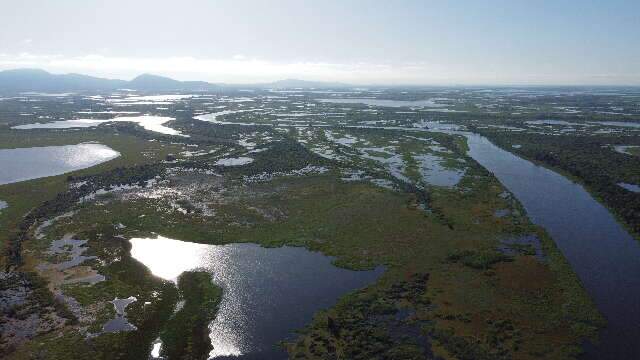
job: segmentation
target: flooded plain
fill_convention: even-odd
[[[75,145],[54,146],[8,149],[0,149],[0,185],[44,177],[58,175],[73,171],[90,167],[110,160],[120,156],[120,153],[104,145],[95,143],[84,143]]]
[[[457,106],[446,94],[421,96],[424,100],[379,99],[376,92],[364,93],[357,98],[322,95],[325,99],[307,98],[292,92],[286,97],[199,97],[191,95],[112,96],[93,111],[75,111],[67,119],[88,114],[113,114],[126,115],[108,119],[79,119],[17,125],[14,129],[64,129],[93,127],[112,122],[131,122],[157,134],[183,135],[168,126],[174,117],[143,115],[155,111],[141,106],[169,105],[190,100],[197,106],[193,119],[217,125],[265,125],[276,131],[243,130],[230,139],[243,148],[235,152],[217,153],[217,148],[184,146],[183,157],[202,156],[210,165],[239,167],[262,159],[251,154],[269,150],[269,140],[279,141],[278,133],[296,134],[299,143],[315,154],[339,163],[343,181],[367,181],[384,188],[399,192],[398,183],[409,183],[418,187],[455,188],[467,173],[469,164],[433,138],[423,135],[433,132],[462,134],[468,139],[470,156],[495,175],[524,206],[532,221],[548,231],[608,321],[598,346],[587,344],[587,358],[640,358],[640,347],[635,345],[640,332],[640,278],[640,246],[609,212],[580,186],[552,171],[538,166],[492,144],[486,137],[459,131],[466,125],[450,125],[432,120],[427,111],[454,112],[446,107]],[[318,310],[332,306],[344,294],[372,283],[382,274],[382,269],[355,272],[333,267],[331,258],[298,247],[265,248],[252,244],[206,245],[158,237],[154,239],[131,238],[132,256],[147,266],[157,276],[174,281],[183,271],[199,269],[210,273],[214,282],[225,289],[219,312],[210,325],[210,336],[213,347],[211,358],[278,359],[287,356],[276,344],[293,336],[293,331],[304,327]],[[618,133],[635,131],[640,124],[629,122],[579,122],[547,119],[486,126],[515,131],[531,131],[557,134],[580,131]],[[58,174],[94,165],[120,155],[107,147],[97,144],[80,144],[106,147],[104,154],[79,149],[75,155],[58,155],[75,159],[67,162],[85,164],[54,169],[56,153],[47,147],[41,151],[45,159],[25,170],[32,178]],[[63,269],[88,259],[84,240],[54,240],[51,252],[67,252],[73,259],[55,265],[55,269]],[[137,302],[134,297],[124,299],[108,297],[117,315],[103,326],[103,332],[135,330],[126,318],[127,305]],[[539,238],[528,236],[505,239],[499,250],[513,256],[513,246],[531,246],[540,262],[546,260]],[[266,181],[276,176],[327,172],[329,167],[308,166],[296,170],[243,176],[244,183]],[[500,105],[495,96],[482,95],[473,106],[498,114]],[[6,156],[8,160],[19,159],[13,170],[18,172],[25,167],[26,153]],[[606,145],[632,156],[637,145]],[[156,195],[174,201],[188,199],[186,193]],[[617,184],[630,192],[640,192],[637,182]],[[494,218],[510,218],[511,209],[497,209]],[[162,342],[154,342],[151,357],[161,356]],[[0,176],[0,184],[24,180],[14,173],[14,179],[3,180],[4,172]],[[6,169],[2,152],[27,149],[0,150],[0,168]],[[33,116],[34,121],[50,117],[35,117],[35,111],[25,111],[22,116]],[[202,211],[210,222],[216,212]],[[115,111],[110,106],[121,106],[132,111]],[[175,206],[176,210],[191,216],[183,207]],[[95,281],[105,281],[104,276],[98,274]],[[189,135],[189,128],[182,126],[182,131]],[[365,104],[365,108],[347,104]],[[514,143],[513,148],[527,146]]]
[[[193,243],[160,237],[156,238],[135,238],[130,240],[132,246],[131,255],[144,264],[156,275],[165,279],[175,280],[183,271],[201,269],[211,273],[213,282],[223,288],[223,296],[217,316],[209,326],[213,348],[209,358],[270,359],[286,359],[287,353],[277,345],[279,341],[292,338],[294,330],[299,329],[311,322],[314,313],[334,305],[338,299],[346,293],[373,283],[383,272],[382,267],[369,271],[352,271],[335,267],[332,263],[333,258],[297,247],[265,248],[255,244],[210,245]]]
[[[360,104],[383,107],[413,107],[417,108],[434,107],[436,108],[441,107],[445,107],[446,105],[437,103],[436,100],[444,100],[442,99],[430,99],[410,101],[411,100],[394,100],[371,98],[329,98],[327,99],[318,99],[318,101],[327,103],[348,104]]]

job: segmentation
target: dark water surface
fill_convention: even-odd
[[[184,271],[192,269],[204,269],[212,274],[213,281],[225,290],[216,319],[210,325],[210,335],[213,347],[210,358],[223,359],[286,359],[287,355],[277,344],[281,341],[293,337],[295,329],[300,329],[311,322],[314,314],[319,310],[331,307],[346,293],[371,284],[383,273],[382,267],[371,271],[352,271],[335,267],[332,263],[332,258],[297,247],[265,248],[255,244],[210,245],[193,243],[159,237],[155,239],[131,239],[133,257],[145,264],[155,274],[166,279],[175,279]]]
[[[608,325],[601,333],[600,345],[587,344],[585,359],[640,359],[640,244],[621,226],[607,209],[593,198],[583,187],[552,171],[534,164],[496,146],[487,139],[477,134],[466,134],[470,150],[469,155],[494,174],[522,203],[532,221],[546,229],[569,262],[600,310],[608,321]]]

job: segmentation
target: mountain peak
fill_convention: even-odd
[[[184,84],[180,81],[172,79],[167,77],[151,74],[145,73],[147,74],[142,74],[136,77],[130,81],[128,86],[136,89],[147,90],[176,90],[184,88]]]
[[[53,74],[41,69],[26,69],[19,69],[0,71],[0,91],[77,91],[114,90],[120,88],[128,88],[145,91],[206,91],[225,87],[230,89],[243,87],[248,85],[218,85],[202,81],[180,81],[163,76],[147,73],[142,74],[129,81],[112,79],[108,79],[79,74]],[[250,86],[258,88],[330,88],[349,87],[345,84],[303,80],[291,78],[270,83],[254,84]]]
[[[160,80],[165,81],[172,81],[177,82],[177,80],[172,79],[168,77],[152,74],[148,73],[144,73],[137,76],[133,79],[130,81],[133,82],[147,81],[151,80],[156,81]]]
[[[0,72],[1,73],[6,76],[47,76],[51,75],[50,73],[44,70],[35,68],[21,68],[19,69],[15,69],[7,70]]]

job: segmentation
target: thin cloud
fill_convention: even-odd
[[[5,69],[26,67],[39,68],[58,73],[73,72],[115,78],[131,78],[142,73],[151,73],[168,76],[182,80],[204,80],[212,82],[241,83],[251,83],[275,81],[287,78],[360,84],[403,85],[434,84],[440,85],[465,84],[604,84],[618,83],[625,78],[627,83],[640,83],[639,75],[611,74],[607,76],[586,74],[580,76],[548,73],[538,74],[510,73],[504,70],[499,73],[452,64],[446,66],[416,62],[401,64],[381,64],[361,62],[344,64],[325,62],[275,62],[238,55],[225,59],[209,59],[190,57],[168,57],[164,58],[142,57],[123,57],[94,54],[72,57],[68,56],[32,54],[27,52],[15,55],[0,54],[0,68]]]

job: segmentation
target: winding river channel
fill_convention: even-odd
[[[608,210],[591,196],[583,187],[548,169],[534,164],[496,146],[486,138],[477,134],[463,133],[468,139],[469,155],[496,176],[521,202],[533,222],[545,228],[569,262],[608,323],[606,328],[601,331],[599,344],[586,344],[585,359],[640,359],[640,243],[625,230]]]

